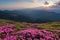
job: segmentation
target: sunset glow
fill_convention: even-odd
[[[50,8],[53,6],[54,6],[53,8],[55,7],[59,9],[58,7],[60,7],[59,4],[60,6],[59,1],[60,0],[51,0],[53,1],[49,0],[12,0],[14,1],[10,0],[0,0],[0,9],[19,9],[32,8],[38,8],[36,7],[43,8],[47,8],[45,9]],[[57,5],[55,6],[53,5]]]
[[[43,7],[48,8],[56,4],[52,3],[50,3],[46,5],[44,4],[42,5]]]

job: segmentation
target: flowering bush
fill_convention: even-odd
[[[56,31],[52,30],[53,31],[43,30],[33,29],[29,29],[21,30],[16,32],[15,30],[15,26],[13,25],[6,25],[4,26],[0,26],[0,40],[60,40],[60,30],[54,30]],[[52,33],[55,32],[54,34]]]

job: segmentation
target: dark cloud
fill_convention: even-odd
[[[56,6],[60,6],[60,2],[54,3],[56,4]]]
[[[60,2],[58,2],[57,5],[60,5]]]
[[[47,5],[50,4],[46,1],[45,0],[44,5]]]
[[[55,4],[50,7],[52,8],[58,8],[56,9],[60,8],[60,2],[55,2],[57,3],[53,3]]]

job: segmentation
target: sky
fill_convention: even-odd
[[[17,9],[23,9],[30,8],[34,8],[47,9],[55,9],[59,10],[60,8],[60,0],[0,0],[0,10],[7,10],[14,9],[12,10]]]

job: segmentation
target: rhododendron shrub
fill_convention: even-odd
[[[0,26],[0,40],[60,40],[60,30],[51,30],[53,31],[43,30],[33,29],[29,28],[31,29],[27,29],[16,31],[14,30],[16,29],[14,25],[7,25],[3,26]],[[54,33],[53,34],[53,32],[54,32]]]

